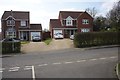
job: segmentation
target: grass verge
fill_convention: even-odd
[[[21,41],[21,44],[28,44],[30,42],[28,41]]]
[[[53,39],[49,38],[44,41],[48,46],[52,40]]]

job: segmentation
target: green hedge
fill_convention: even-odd
[[[119,42],[118,37],[118,33],[116,32],[90,32],[88,33],[79,33],[75,34],[74,43],[75,47],[80,47],[78,48],[85,47],[97,46],[106,45],[113,45],[118,44],[118,40]]]
[[[19,42],[2,42],[2,52],[3,54],[10,53],[19,53],[21,50],[21,43]],[[14,46],[14,51],[13,49]]]

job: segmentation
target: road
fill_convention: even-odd
[[[53,51],[37,53],[33,53],[18,55],[14,55],[16,56],[2,58],[2,67],[0,70],[1,73],[3,73],[3,78],[34,78],[32,77],[39,78],[116,78],[114,68],[118,60],[118,48],[116,47],[112,48],[94,49],[91,50],[77,49],[76,48],[72,49],[68,49]],[[34,68],[34,69],[32,68],[33,66]]]

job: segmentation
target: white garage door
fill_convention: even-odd
[[[39,32],[31,32],[31,40],[32,40],[34,36],[40,36],[41,38],[41,33]]]
[[[62,30],[54,30],[54,34],[61,33],[62,33]]]
[[[54,35],[58,33],[61,33],[62,35],[62,30],[54,30],[53,32],[53,36]]]

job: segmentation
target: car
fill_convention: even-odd
[[[33,36],[32,42],[33,40],[33,42],[37,41],[41,41],[41,37],[39,36]]]
[[[63,39],[63,34],[61,33],[56,33],[55,35],[54,33],[54,38],[57,39]]]
[[[1,41],[2,42],[20,42],[20,39],[14,38],[6,38]]]
[[[74,40],[74,35],[70,35],[70,39],[73,40]]]

